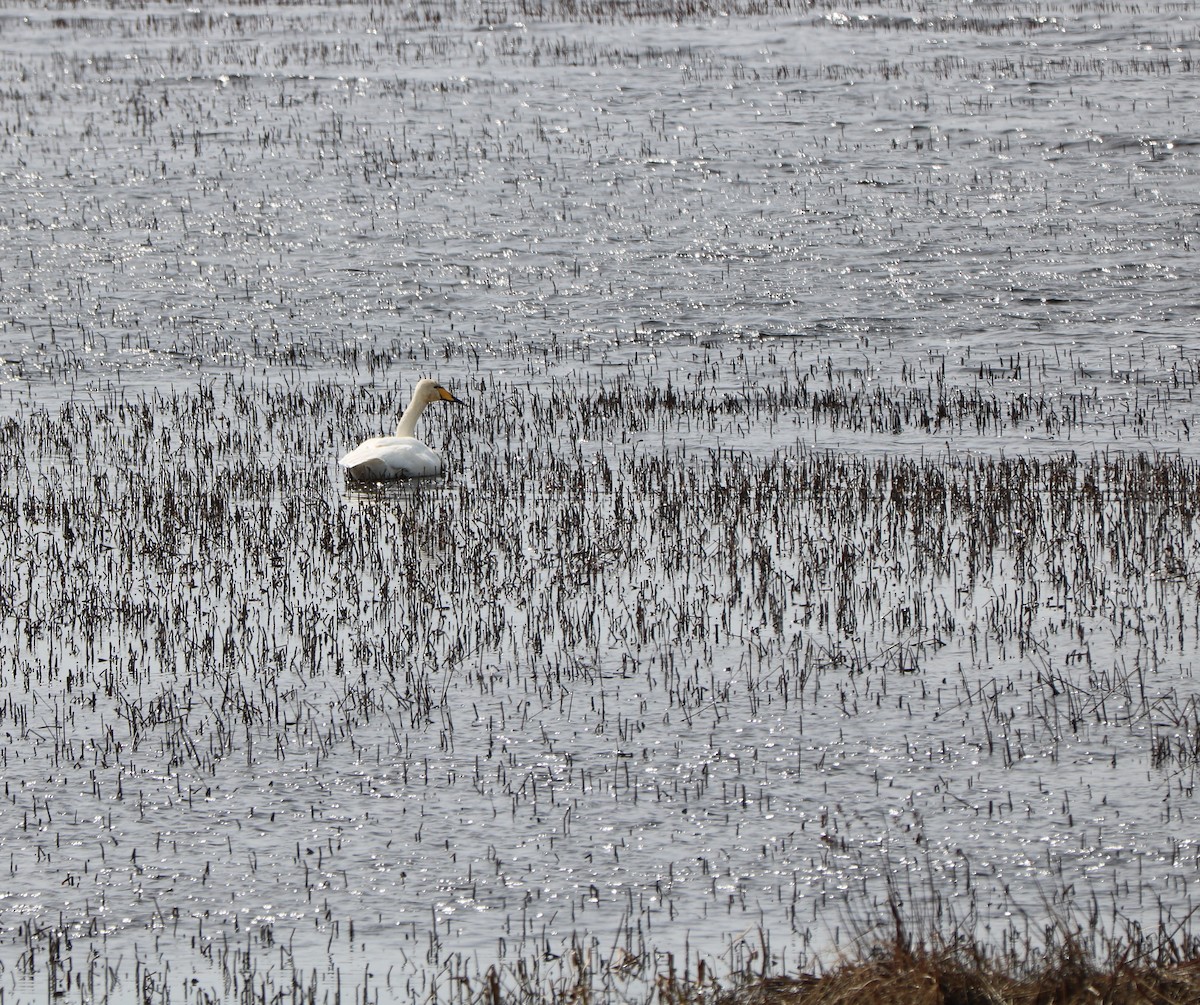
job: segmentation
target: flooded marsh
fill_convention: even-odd
[[[1008,954],[1070,939],[1146,938],[1194,953],[1200,620],[1194,265],[1196,166],[1191,124],[1200,18],[1191,6],[1107,5],[1101,13],[923,5],[280,5],[246,3],[218,13],[134,4],[36,7],[0,13],[0,472],[0,781],[0,993],[6,1001],[494,1001],[556,995],[636,1001],[731,973],[812,970],[894,933],[895,915]],[[426,412],[420,434],[445,459],[446,476],[378,486],[346,485],[336,459],[366,437],[390,433],[421,376],[435,377],[469,406]]]
[[[21,413],[1,427],[6,461],[6,701],[10,916],[101,944],[133,938],[143,956],[243,944],[258,954],[287,940],[277,981],[316,956],[348,969],[385,949],[429,980],[453,961],[560,955],[582,932],[640,962],[655,951],[757,952],[761,929],[782,957],[828,942],[857,915],[881,908],[901,867],[913,893],[1005,940],[1027,939],[1050,899],[1106,925],[1168,923],[1187,914],[1198,849],[1191,833],[1200,724],[1188,661],[1200,630],[1193,460],[1142,456],[1021,458],[870,455],[791,449],[764,455],[612,443],[578,446],[594,417],[579,398],[558,406],[509,383],[471,381],[473,410],[428,420],[457,451],[448,480],[342,493],[328,448],[362,396],[339,384],[275,389],[233,384]],[[626,430],[664,422],[669,409],[634,393],[593,397],[591,412]],[[781,426],[788,409],[748,395],[737,428]],[[485,429],[539,449],[508,450]]]

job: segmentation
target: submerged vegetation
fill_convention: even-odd
[[[733,994],[715,975],[788,972],[770,933],[734,941],[726,960],[683,954],[687,985],[655,941],[684,916],[748,915],[809,947],[862,944],[851,918],[932,909],[930,929],[965,933],[942,952],[883,936],[884,954],[813,980],[737,985],[745,1000],[854,1001],[849,989],[901,973],[949,984],[999,980],[1019,949],[1030,973],[993,986],[992,1001],[1056,1001],[1022,989],[1104,973],[1042,933],[1034,889],[1052,912],[1077,908],[1077,868],[1106,846],[1112,890],[1092,889],[1078,931],[1093,940],[1146,926],[1191,962],[1189,888],[1199,853],[1186,828],[1200,760],[1200,711],[1187,667],[1200,642],[1200,541],[1195,532],[1200,460],[1140,453],[1022,456],[825,452],[802,444],[762,451],[691,447],[691,439],[764,441],[813,414],[803,398],[744,381],[711,409],[643,374],[595,386],[566,380],[541,391],[479,372],[458,388],[472,408],[428,417],[452,471],[448,479],[344,490],[333,464],[341,446],[397,410],[409,388],[238,381],[18,410],[0,424],[3,593],[6,811],[41,838],[11,846],[10,878],[55,876],[58,924],[22,923],[29,970],[94,982],[69,945],[98,946],[131,923],[174,946],[170,965],[135,953],[149,980],[169,980],[181,945],[192,945],[211,988],[255,974],[254,999],[329,988],[284,947],[305,927],[322,935],[339,981],[359,948],[395,939],[397,914],[407,916],[399,959],[420,955],[428,973],[365,970],[354,986],[386,985],[386,996],[508,1000],[553,985],[601,995],[638,985],[674,999]],[[632,891],[617,935],[567,945],[525,912],[549,896],[578,927],[620,888],[624,859],[667,835],[688,858],[663,862],[649,893]],[[495,919],[493,970],[470,923],[438,910],[421,918],[393,903],[439,896],[419,875],[439,844],[459,903]],[[532,862],[515,869],[495,842],[505,832],[519,863],[530,852],[592,866],[564,889]],[[1122,858],[1158,862],[1131,910]],[[1008,843],[1027,821],[1050,838],[1036,859]],[[753,896],[736,872],[757,859],[777,877]],[[891,807],[882,838],[861,798],[863,784]],[[985,834],[982,870],[954,835],[960,826]],[[1111,980],[1148,981],[1142,948]],[[598,867],[589,831],[608,826],[610,862]],[[899,891],[882,854],[908,862],[912,887]],[[998,971],[983,959],[993,939],[1006,954]],[[1076,781],[1047,783],[1042,773],[1067,770]],[[239,891],[219,920],[220,889]]]
[[[272,4],[237,0],[221,8],[64,1],[0,12],[0,731],[0,1002],[638,1002],[965,1002],[1184,1001],[1192,994],[1200,748],[1199,354],[1195,352],[1195,10],[1112,2],[1030,13],[1028,5],[672,0]],[[365,437],[391,430],[419,376],[437,377],[471,406],[430,416],[421,433],[446,461],[447,477],[365,489],[344,485],[335,459]]]

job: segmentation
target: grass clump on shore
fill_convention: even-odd
[[[1089,947],[1083,935],[1065,933],[1040,950],[1028,947],[1024,955],[990,952],[973,942],[942,946],[935,940],[913,946],[902,932],[891,942],[844,962],[820,975],[746,976],[733,987],[702,989],[700,983],[687,984],[673,977],[658,980],[659,999],[671,1005],[1086,1005],[1171,1005],[1200,1002],[1200,958],[1195,941],[1162,943],[1149,950],[1140,938],[1111,943],[1098,953]]]

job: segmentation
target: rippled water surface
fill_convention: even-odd
[[[1198,8],[1191,4],[1041,5],[656,5],[584,4],[44,5],[0,12],[0,462],[3,466],[0,864],[0,985],[8,999],[204,1000],[247,991],[464,999],[489,985],[591,986],[638,998],[666,968],[801,967],[892,924],[889,896],[917,923],[1003,947],[1041,940],[1054,920],[1094,933],[1174,931],[1194,908],[1200,715],[1192,667],[1200,639],[1196,424]],[[335,462],[344,449],[391,426],[420,375],[435,375],[471,404],[427,412],[421,430],[448,460],[446,479],[379,490],[347,490]]]

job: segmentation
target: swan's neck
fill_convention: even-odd
[[[414,396],[400,418],[395,434],[397,438],[413,438],[415,434],[415,427],[418,419],[426,407],[427,401],[421,400]]]

